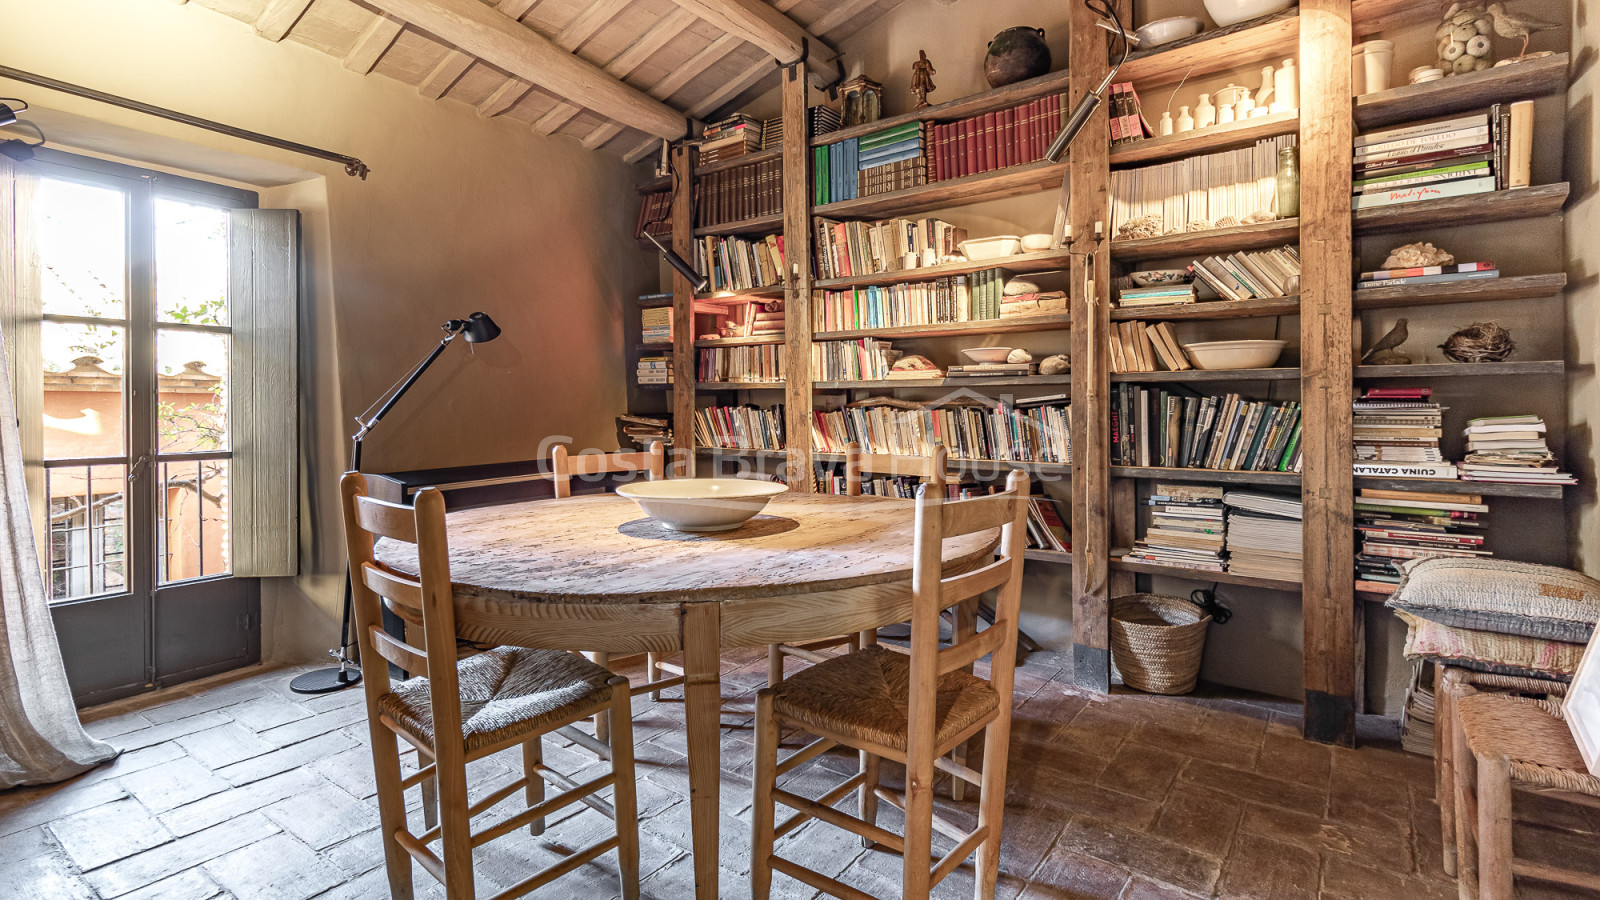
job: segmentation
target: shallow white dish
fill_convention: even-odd
[[[960,351],[975,363],[983,364],[988,363],[1005,363],[1013,348],[1005,347],[988,347],[984,348],[970,348],[964,349]]]
[[[1272,367],[1288,342],[1281,340],[1237,340],[1183,344],[1183,349],[1195,368],[1201,370],[1224,370]]]
[[[631,483],[618,486],[617,493],[636,502],[645,514],[673,530],[689,532],[712,532],[733,530],[760,512],[772,497],[788,490],[786,485],[774,482],[749,479],[711,478],[707,479],[677,479]]]
[[[1134,34],[1138,41],[1138,48],[1146,49],[1198,34],[1203,30],[1203,21],[1197,17],[1179,16],[1160,19],[1148,23],[1138,28]]]
[[[989,237],[964,241],[958,245],[958,249],[970,261],[977,261],[1007,257],[1021,252],[1022,246],[1021,238],[1015,235],[998,235]]]
[[[1295,5],[1296,0],[1204,0],[1204,6],[1215,23],[1220,27],[1225,27],[1247,20],[1280,12]]]
[[[1023,251],[1030,252],[1037,252],[1050,249],[1053,240],[1051,235],[1042,233],[1023,235],[1020,239],[1020,244]]]
[[[1170,284],[1187,283],[1189,279],[1189,272],[1185,269],[1166,269],[1162,270],[1148,270],[1136,271],[1129,273],[1129,278],[1136,286],[1145,287]]]

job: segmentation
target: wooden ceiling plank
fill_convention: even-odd
[[[309,8],[315,0],[270,0],[256,21],[254,27],[259,36],[275,42],[280,42],[288,35],[294,26]]]
[[[453,51],[446,54],[418,86],[419,94],[430,99],[440,99],[450,90],[476,61],[473,56]]]
[[[563,29],[556,39],[557,44],[572,52],[576,52],[601,29],[631,4],[632,0],[596,0]]]
[[[777,61],[785,63],[799,59],[803,55],[802,44],[809,44],[808,70],[819,85],[831,84],[839,79],[840,70],[836,55],[826,44],[781,12],[761,0],[673,0],[679,5],[720,30],[737,36],[757,46]]]
[[[687,134],[688,123],[681,113],[609,75],[495,9],[475,0],[371,0],[373,5],[452,44],[464,52],[578,102],[604,116],[662,138],[676,139]]]
[[[692,13],[680,8],[661,18],[656,25],[605,66],[606,72],[620,79],[625,78],[641,65],[651,56],[698,20]],[[582,107],[562,101],[535,123],[534,130],[546,134],[554,133],[581,112]],[[620,126],[612,134],[621,131]]]
[[[874,4],[878,0],[846,0],[842,4],[834,8],[809,26],[808,30],[819,36],[823,36],[848,22]]]
[[[345,68],[363,75],[370,73],[382,57],[393,44],[403,30],[404,22],[391,16],[379,13],[368,26],[345,57],[343,63]]]
[[[507,112],[523,99],[532,88],[532,84],[520,78],[513,77],[508,79],[483,100],[476,107],[478,115],[485,117],[495,117]]]

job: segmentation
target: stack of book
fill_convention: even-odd
[[[670,240],[672,229],[670,214],[672,195],[671,191],[654,191],[641,196],[640,210],[636,225],[635,239],[642,239],[647,232],[659,238]]]
[[[1423,661],[1417,659],[1401,720],[1401,746],[1403,750],[1420,755],[1433,757],[1435,749],[1435,694],[1430,686],[1422,684],[1420,678]]]
[[[1169,390],[1128,383],[1113,384],[1111,435],[1112,455],[1118,465],[1293,472],[1301,471],[1301,404],[1297,401],[1249,401],[1236,394],[1204,397],[1178,385]]]
[[[660,442],[669,445],[673,442],[668,420],[649,416],[628,414],[615,417],[622,444],[631,443],[639,449],[645,448],[652,442]]]
[[[1428,492],[1361,489],[1354,501],[1355,526],[1362,543],[1356,558],[1356,589],[1390,593],[1401,579],[1403,564],[1410,560],[1442,556],[1461,557],[1490,556],[1483,548],[1485,524],[1481,517],[1489,511],[1480,495],[1445,494]]]
[[[762,137],[762,144],[761,149],[765,150],[781,148],[782,142],[782,117],[778,116],[763,120],[761,133]]]
[[[641,326],[641,342],[648,344],[663,343],[670,343],[672,338],[672,308],[663,306],[640,310]]]
[[[1360,209],[1415,202],[1423,200],[1527,187],[1530,182],[1533,117],[1531,100],[1491,106],[1486,112],[1391,128],[1359,136],[1354,140],[1353,209]]]
[[[1196,303],[1196,290],[1192,284],[1182,283],[1172,283],[1147,287],[1128,288],[1120,291],[1117,306],[1125,308]]]
[[[1153,216],[1161,234],[1185,233],[1271,220],[1276,215],[1278,156],[1280,149],[1297,145],[1296,134],[1258,140],[1254,146],[1205,155],[1197,155],[1146,167],[1113,170],[1111,174],[1111,231],[1115,235],[1131,222]]]
[[[1223,489],[1216,486],[1157,483],[1148,501],[1152,515],[1144,536],[1125,555],[1126,559],[1161,565],[1221,572],[1226,568],[1222,555],[1225,545]]]
[[[1476,262],[1447,265],[1416,267],[1401,269],[1378,270],[1360,273],[1356,286],[1358,290],[1386,287],[1490,279],[1498,278],[1500,274],[1494,262]]]
[[[1063,113],[1069,106],[1060,95],[1050,95],[1016,107],[982,114],[953,122],[933,125],[929,150],[930,167],[929,180],[935,182],[993,171],[1042,159],[1061,125]]]
[[[786,318],[781,301],[761,304],[750,304],[755,310],[748,328],[744,331],[743,336],[756,338],[760,337],[781,338],[785,334]]]
[[[1456,466],[1443,458],[1439,443],[1442,433],[1444,407],[1431,401],[1431,388],[1368,388],[1353,404],[1353,424],[1355,475],[1439,479],[1457,478]]]
[[[945,262],[963,259],[958,246],[968,238],[966,230],[936,218],[900,218],[868,222],[843,222],[818,217],[815,221],[816,235],[816,275],[820,279],[860,276],[936,265]]]
[[[734,236],[717,237],[707,236],[696,243],[694,264],[697,271],[710,277],[710,291],[732,291],[779,285],[783,284],[783,236],[775,234],[755,240]]]
[[[1546,426],[1542,418],[1532,414],[1471,419],[1465,431],[1467,444],[1465,457],[1459,467],[1462,480],[1539,484],[1576,484],[1574,475],[1560,471],[1546,442]]]
[[[921,122],[908,122],[883,131],[861,137],[858,141],[857,180],[857,195],[864,196],[879,194],[926,184],[925,125]]]
[[[698,144],[699,152],[698,163],[702,165],[730,159],[760,150],[762,145],[762,125],[760,121],[743,114],[737,114],[705,127]]]
[[[1013,289],[1014,284],[1008,284],[1003,290],[999,308],[999,318],[1007,319],[1052,314],[1065,314],[1067,306],[1067,297],[1065,291],[1026,291],[1018,293],[1006,293],[1005,290]]]
[[[870,405],[831,411],[816,410],[813,414],[813,449],[819,452],[843,452],[848,442],[857,441],[864,452],[919,456],[930,455],[938,444],[944,446],[952,459],[1046,463],[1064,465],[1071,463],[1070,410],[1064,394],[1009,403],[959,402],[935,406],[880,399]]]
[[[1061,552],[1070,552],[1071,548],[1070,534],[1055,500],[1042,496],[1034,496],[1029,498],[1029,506],[1027,522],[1027,543],[1030,548]]]
[[[708,227],[750,218],[780,215],[782,210],[782,184],[781,159],[770,159],[703,174],[694,179],[694,195],[697,227]]]
[[[1108,102],[1109,120],[1111,143],[1115,145],[1130,143],[1155,134],[1143,115],[1139,98],[1131,82],[1111,85]]]
[[[1255,298],[1279,298],[1298,293],[1301,271],[1298,250],[1295,246],[1285,246],[1279,249],[1235,253],[1225,257],[1212,257],[1194,261],[1187,267],[1199,282],[1225,300],[1239,300]]]
[[[784,380],[784,347],[777,344],[706,348],[698,350],[697,380],[701,382],[754,382],[777,383]]]
[[[1192,369],[1176,340],[1169,323],[1163,322],[1152,325],[1137,321],[1111,323],[1110,353],[1111,371],[1115,373],[1159,372],[1158,362],[1169,371],[1183,371]]]
[[[662,355],[640,356],[637,365],[637,384],[642,385],[669,385],[673,383],[673,376],[670,357]]]
[[[1226,547],[1229,553],[1228,571],[1240,575],[1298,582],[1302,577],[1302,503],[1298,498],[1267,493],[1229,490],[1222,499],[1228,508]]]
[[[1036,363],[1011,363],[985,363],[953,365],[947,367],[946,374],[949,378],[970,377],[1024,377],[1037,373]]]
[[[866,338],[850,341],[819,341],[812,344],[812,369],[814,380],[821,381],[883,380],[887,378],[892,363],[885,352],[893,349],[890,342]]]
[[[825,105],[808,107],[808,114],[807,118],[810,137],[815,138],[837,131],[841,123],[841,116],[839,110]]]
[[[813,148],[813,179],[814,205],[823,205],[857,198],[859,188],[857,176],[859,159],[859,139],[850,138]]]
[[[695,417],[695,433],[697,445],[704,447],[731,449],[784,450],[784,406],[778,405],[764,410],[753,406],[713,406],[697,409]]]

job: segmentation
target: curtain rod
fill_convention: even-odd
[[[369,167],[358,158],[255,132],[47,77],[0,65],[0,76],[17,81],[73,95],[253,142],[342,164],[347,174],[365,180],[370,171]]]

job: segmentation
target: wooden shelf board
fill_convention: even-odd
[[[1134,467],[1112,465],[1109,472],[1113,477],[1138,478],[1159,480],[1245,484],[1291,487],[1299,488],[1301,478],[1298,473],[1284,472],[1217,470],[1198,468]]]
[[[785,339],[782,335],[772,336],[726,338],[711,340],[697,340],[693,343],[696,348],[705,348],[728,347],[774,345],[785,343]]]
[[[640,309],[671,307],[675,301],[670,297],[645,300],[636,300],[636,307]]]
[[[785,382],[697,382],[697,390],[706,391],[749,390],[785,390]]]
[[[1025,560],[1051,563],[1071,566],[1072,558],[1072,553],[1052,550],[1030,548],[1025,550],[1024,555]]]
[[[810,139],[810,145],[815,147],[872,134],[911,122],[920,121],[953,120],[1009,107],[1044,96],[1067,92],[1069,88],[1069,73],[1064,69],[1000,88],[932,105],[916,111],[883,118],[867,124],[845,128]]]
[[[1398,286],[1354,290],[1352,306],[1357,310],[1382,309],[1462,303],[1515,300],[1554,296],[1560,294],[1568,281],[1565,273],[1546,274],[1408,286]]]
[[[1197,256],[1251,249],[1261,249],[1299,241],[1299,219],[1284,219],[1265,223],[1167,235],[1150,238],[1113,240],[1110,244],[1110,254],[1114,260],[1139,260],[1170,257]]]
[[[948,276],[998,268],[1017,273],[1033,273],[1066,268],[1071,256],[1067,249],[1061,248],[986,260],[956,262],[873,274],[816,280],[812,287],[821,290],[888,285],[922,282]]]
[[[1228,370],[1207,370],[1167,371],[1136,373],[1114,373],[1110,375],[1111,382],[1216,382],[1239,381],[1269,381],[1300,380],[1300,368],[1263,368]]]
[[[1118,73],[1118,81],[1130,81],[1147,96],[1150,87],[1173,83],[1187,78],[1191,80],[1265,59],[1277,60],[1286,56],[1298,56],[1299,15],[1296,7],[1286,11],[1203,32],[1194,36],[1146,50],[1133,52]],[[1120,45],[1112,57],[1113,62],[1120,53]]]
[[[739,299],[768,299],[783,298],[786,289],[781,285],[770,285],[761,287],[735,290],[720,290],[697,294],[695,299],[702,301],[725,301]]]
[[[1354,479],[1356,488],[1402,491],[1416,491],[1458,494],[1479,494],[1486,497],[1508,497],[1538,499],[1561,499],[1564,495],[1563,485],[1523,484],[1436,479],[1390,478],[1357,475]]]
[[[888,380],[815,381],[814,388],[818,390],[941,388],[970,387],[1027,387],[1047,385],[1070,385],[1070,374],[1052,375],[993,377],[970,377]]]
[[[1290,315],[1298,315],[1300,311],[1299,296],[1295,295],[1282,298],[1255,298],[1244,300],[1197,301],[1193,303],[1123,308],[1119,307],[1111,309],[1111,320],[1116,321],[1135,320],[1158,321],[1193,320],[1212,320]]]
[[[781,148],[773,148],[754,152],[737,157],[697,166],[694,171],[695,177],[741,166],[773,160],[781,159]]]
[[[1569,184],[1557,183],[1526,188],[1434,199],[1354,211],[1354,232],[1360,235],[1416,228],[1451,227],[1550,216],[1560,213],[1569,193]]]
[[[672,183],[671,175],[665,175],[663,176],[657,176],[635,185],[635,190],[641,194],[654,193],[654,192],[670,190]]]
[[[1059,463],[1028,462],[997,460],[983,460],[959,458],[950,458],[948,468],[950,472],[962,474],[977,474],[994,473],[1000,470],[1020,470],[1036,476],[1045,475],[1055,478],[1069,478],[1071,474],[1071,464]],[[823,463],[836,463],[845,461],[845,454],[836,452],[813,451],[812,457],[814,462]]]
[[[1178,578],[1196,581],[1225,583],[1298,593],[1303,589],[1300,582],[1241,575],[1230,572],[1215,572],[1178,566],[1168,566],[1129,559],[1121,555],[1126,550],[1118,549],[1112,551],[1109,567],[1114,571],[1118,571]]]
[[[694,228],[695,237],[764,233],[779,231],[784,227],[781,215],[770,215],[732,221],[716,225]]]
[[[889,338],[928,338],[1060,330],[1070,328],[1070,315],[1064,313],[1004,319],[853,330],[813,333],[813,340],[836,340],[866,337]]]
[[[892,192],[836,202],[814,208],[812,214],[829,218],[874,218],[898,216],[986,201],[1020,196],[1058,188],[1066,171],[1066,164],[1041,161],[976,175],[942,181]]]
[[[1398,365],[1364,365],[1355,367],[1355,379],[1384,378],[1419,378],[1530,375],[1559,375],[1565,371],[1564,360],[1535,360],[1480,363],[1453,363]]]
[[[1113,167],[1149,164],[1253,143],[1261,139],[1297,133],[1299,125],[1297,109],[1182,133],[1145,139],[1113,147],[1110,152],[1110,163]]]
[[[1564,92],[1567,85],[1568,54],[1563,52],[1491,68],[1478,72],[1452,76],[1430,83],[1401,86],[1359,96],[1354,100],[1354,121],[1357,129],[1364,130],[1454,113],[1477,111],[1496,103],[1506,103]]]
[[[734,448],[696,447],[696,455],[720,457],[741,457],[763,459],[787,459],[787,450],[746,449]]]
[[[670,353],[673,349],[673,344],[669,342],[664,343],[639,343],[635,345],[635,349],[640,352],[663,352]]]

